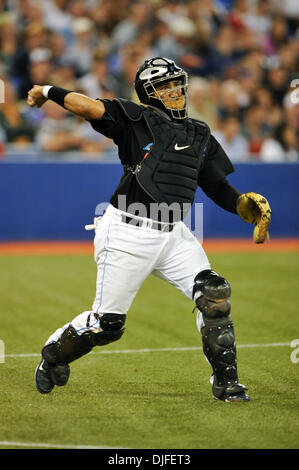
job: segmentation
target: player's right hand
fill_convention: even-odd
[[[35,85],[28,91],[27,104],[31,107],[35,107],[33,106],[41,107],[47,100],[47,98],[43,96],[42,92],[43,90],[43,86]]]

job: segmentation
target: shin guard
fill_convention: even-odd
[[[65,329],[57,341],[47,344],[42,351],[42,357],[50,364],[57,363],[68,364],[90,352],[94,346],[103,346],[120,339],[126,329],[121,327],[124,325],[125,319],[125,315],[111,314],[104,314],[99,318],[100,324],[100,331],[87,330],[83,333],[79,335],[71,324]]]
[[[202,340],[203,344],[203,351],[213,370],[213,393],[215,397],[221,399],[226,393],[239,393],[241,385],[238,383],[237,364],[236,349],[234,329],[232,319],[230,313],[230,296],[231,292],[229,284],[226,280],[215,272],[210,270],[206,270],[198,274],[195,279],[194,294],[199,292],[200,296],[196,298],[196,305],[202,315],[203,323],[201,327]]]

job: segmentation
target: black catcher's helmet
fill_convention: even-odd
[[[135,82],[135,89],[139,99],[142,103],[154,106],[163,110],[173,120],[181,120],[188,117],[187,106],[186,93],[188,85],[188,74],[172,60],[162,57],[157,57],[145,61],[140,67],[137,72]],[[166,105],[159,96],[156,90],[156,86],[171,81],[177,82],[176,88],[180,88],[185,98],[185,103],[183,109],[175,108],[175,104],[171,107]]]

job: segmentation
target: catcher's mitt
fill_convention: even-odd
[[[271,211],[270,206],[266,198],[259,194],[252,192],[248,192],[250,193],[241,194],[237,201],[237,210],[238,214],[242,219],[248,223],[254,224],[255,226],[253,233],[253,239],[255,243],[263,243],[266,238],[269,239],[268,229],[271,219]]]

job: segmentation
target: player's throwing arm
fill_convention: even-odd
[[[70,91],[59,87],[46,85],[44,86],[34,85],[32,89],[28,93],[27,104],[32,107],[40,107],[49,99],[50,99],[74,114],[88,120],[101,119],[106,110],[103,102],[99,100],[94,100],[91,98],[82,94]]]

